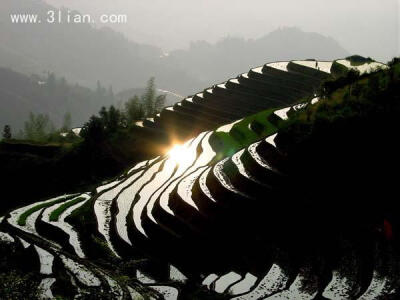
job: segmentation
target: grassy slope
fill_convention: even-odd
[[[395,97],[392,90],[398,85],[398,81],[400,77],[400,63],[397,63],[388,70],[382,70],[356,77],[350,75],[346,78],[339,79],[334,82],[340,84],[320,101],[314,105],[307,106],[290,115],[292,116],[283,124],[282,128],[285,129],[296,124],[311,126],[316,124],[322,120],[333,123],[336,119],[343,118],[349,118],[357,116],[362,117],[369,113],[379,113],[388,105],[397,105],[392,98],[393,103],[388,103],[390,97]],[[299,138],[304,137],[305,131],[303,134],[299,134]],[[328,81],[326,85],[331,84]]]
[[[264,111],[263,111],[245,118],[233,126],[229,133],[223,132],[214,132],[210,140],[212,148],[218,153],[217,159],[232,155],[242,148],[260,139],[261,138],[275,133],[277,129],[275,125],[271,123],[268,119],[275,109],[269,109]]]
[[[383,220],[389,220],[394,229],[400,227],[397,214],[399,210],[398,201],[390,195],[395,193],[397,183],[392,174],[396,173],[400,166],[398,157],[399,149],[397,138],[400,127],[397,120],[400,112],[400,62],[388,69],[357,77],[349,77],[316,104],[292,113],[287,121],[282,123],[276,143],[285,156],[288,176],[296,178],[294,199],[307,203],[312,222],[320,225],[314,230],[319,238],[329,236],[327,232],[347,234],[351,231],[377,228],[383,224]]]

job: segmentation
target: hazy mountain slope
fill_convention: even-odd
[[[1,38],[0,51],[0,58],[1,66],[10,68],[27,74],[45,71],[50,71],[64,76],[72,82],[78,82],[87,86],[94,86],[98,79],[106,85],[112,84],[116,90],[134,87],[143,87],[150,77],[155,76],[161,88],[190,92],[196,85],[196,81],[183,72],[171,67],[162,66],[156,62],[161,54],[161,50],[155,47],[143,45],[127,40],[124,36],[108,28],[97,29],[87,24],[48,24],[44,21],[40,24],[11,24],[10,13],[37,13],[45,20],[46,12],[54,8],[40,1],[26,0],[2,0],[0,4],[0,34]]]
[[[133,88],[143,88],[148,79],[155,76],[158,88],[178,94],[192,94],[199,91],[205,86],[234,76],[249,66],[256,66],[268,61],[312,58],[321,59],[331,59],[349,55],[336,41],[316,33],[307,33],[295,28],[279,29],[257,40],[247,40],[239,38],[226,38],[215,44],[210,44],[204,41],[194,42],[188,50],[176,50],[166,56],[160,49],[152,46],[142,45],[127,39],[121,34],[107,28],[98,29],[86,24],[24,24],[11,24],[10,13],[36,13],[43,16],[53,8],[40,0],[2,0],[0,4],[0,67],[6,67],[25,74],[41,74],[49,71],[64,77],[71,83],[78,83],[84,86],[94,87],[99,79],[104,87],[112,86],[116,92]],[[175,102],[174,96],[169,103]]]
[[[150,77],[155,76],[160,88],[183,94],[193,93],[205,85],[233,76],[249,66],[255,66],[267,61],[308,58],[329,59],[347,56],[347,52],[334,40],[315,33],[306,33],[296,29],[283,29],[275,31],[258,40],[248,40],[237,38],[226,38],[213,45],[202,41],[194,42],[188,50],[173,51],[168,57],[163,57],[161,49],[152,46],[142,45],[127,39],[121,34],[107,28],[98,29],[86,24],[25,24],[11,24],[10,13],[35,13],[44,16],[52,7],[39,0],[2,0],[0,4],[0,35],[2,39],[0,46],[0,66],[7,67],[26,74],[48,71],[64,76],[71,82],[77,82],[86,86],[94,86],[98,79],[106,86],[113,85],[114,90],[143,87]]]
[[[169,56],[164,58],[167,63],[178,66],[185,69],[189,74],[202,80],[209,84],[224,80],[228,77],[232,77],[251,66],[257,66],[266,61],[277,61],[284,60],[313,58],[321,60],[331,60],[340,57],[346,57],[349,53],[333,39],[316,33],[312,33],[304,32],[296,28],[283,28],[270,33],[259,39],[253,40],[247,40],[240,38],[226,38],[215,44],[210,44],[204,41],[193,42],[188,50],[180,50],[171,52]]]
[[[57,78],[53,75],[50,75],[41,77],[37,75],[27,76],[4,68],[0,68],[0,129],[6,124],[10,124],[15,134],[18,129],[21,129],[30,112],[48,114],[56,126],[60,126],[65,113],[70,112],[72,115],[73,126],[80,126],[83,122],[87,121],[90,115],[97,113],[102,106],[114,103],[114,97],[112,91],[105,89],[100,86],[98,90],[94,91],[88,88],[77,85],[71,85],[63,78]]]
[[[124,108],[124,103],[136,95],[140,96],[145,92],[145,88],[133,88],[115,94],[110,88],[105,88],[100,85],[95,89],[70,84],[63,78],[59,78],[51,74],[45,76],[33,75],[29,76],[16,72],[12,70],[0,67],[0,128],[7,124],[12,126],[14,134],[23,127],[24,123],[27,119],[30,112],[47,114],[57,127],[61,126],[64,115],[68,112],[71,113],[73,125],[75,127],[81,126],[88,120],[91,115],[98,113],[102,106],[108,106],[113,105],[122,109]],[[165,105],[172,105],[182,99],[175,95],[163,90],[158,90],[158,94],[165,94],[167,97]]]

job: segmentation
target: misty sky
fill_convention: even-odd
[[[159,46],[166,51],[188,47],[190,41],[203,40],[214,42],[226,36],[250,38],[258,38],[280,27],[287,26],[296,26],[305,31],[317,32],[334,38],[346,49],[350,52],[372,57],[385,61],[396,55],[400,55],[399,21],[400,9],[399,0],[338,0],[334,1],[320,0],[143,0],[45,0],[51,4],[76,9],[84,13],[98,14],[109,13],[124,13],[128,15],[129,20],[128,24],[113,26],[113,28],[124,33],[127,37],[138,42]]]

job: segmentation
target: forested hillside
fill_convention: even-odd
[[[72,113],[72,126],[79,126],[88,119],[90,115],[99,110],[102,106],[109,105],[114,103],[114,93],[110,87],[106,88],[99,83],[96,90],[92,90],[88,88],[77,85],[71,85],[63,78],[58,78],[53,74],[49,74],[42,76],[35,75],[29,76],[24,75],[5,68],[0,68],[0,124],[1,128],[7,124],[11,126],[15,133],[22,129],[25,120],[27,120],[30,112],[37,113],[48,114],[56,127],[60,127],[65,113]]]
[[[27,76],[5,68],[0,68],[0,129],[6,125],[10,125],[15,138],[20,130],[24,128],[24,122],[28,120],[30,113],[47,115],[56,129],[61,127],[66,114],[71,114],[71,127],[80,127],[88,120],[90,116],[98,112],[101,107],[113,105],[119,108],[123,109],[126,102],[135,96],[140,96],[146,92],[145,85],[139,89],[131,89],[117,93],[114,93],[112,86],[104,87],[98,80],[96,88],[92,89],[75,84],[71,84],[63,77],[58,77],[52,73],[40,76],[36,75]],[[162,95],[167,94],[166,103],[170,105],[177,101],[177,97],[157,90],[157,94]]]

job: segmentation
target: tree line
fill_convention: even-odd
[[[130,128],[138,121],[154,115],[162,110],[165,104],[166,95],[157,95],[155,82],[155,78],[149,78],[145,92],[141,95],[136,95],[123,104],[123,108],[119,109],[112,105],[108,107],[103,106],[97,115],[93,115],[83,126],[80,135],[82,138],[95,141],[106,137],[119,131]],[[66,113],[63,118],[62,124],[60,128],[56,128],[48,114],[37,114],[30,112],[28,119],[24,123],[24,128],[14,134],[10,125],[4,125],[2,136],[3,140],[9,140],[13,139],[40,142],[56,142],[69,141],[78,138],[72,131],[72,117],[71,113]],[[100,90],[102,86],[98,85],[97,93],[106,92]]]

